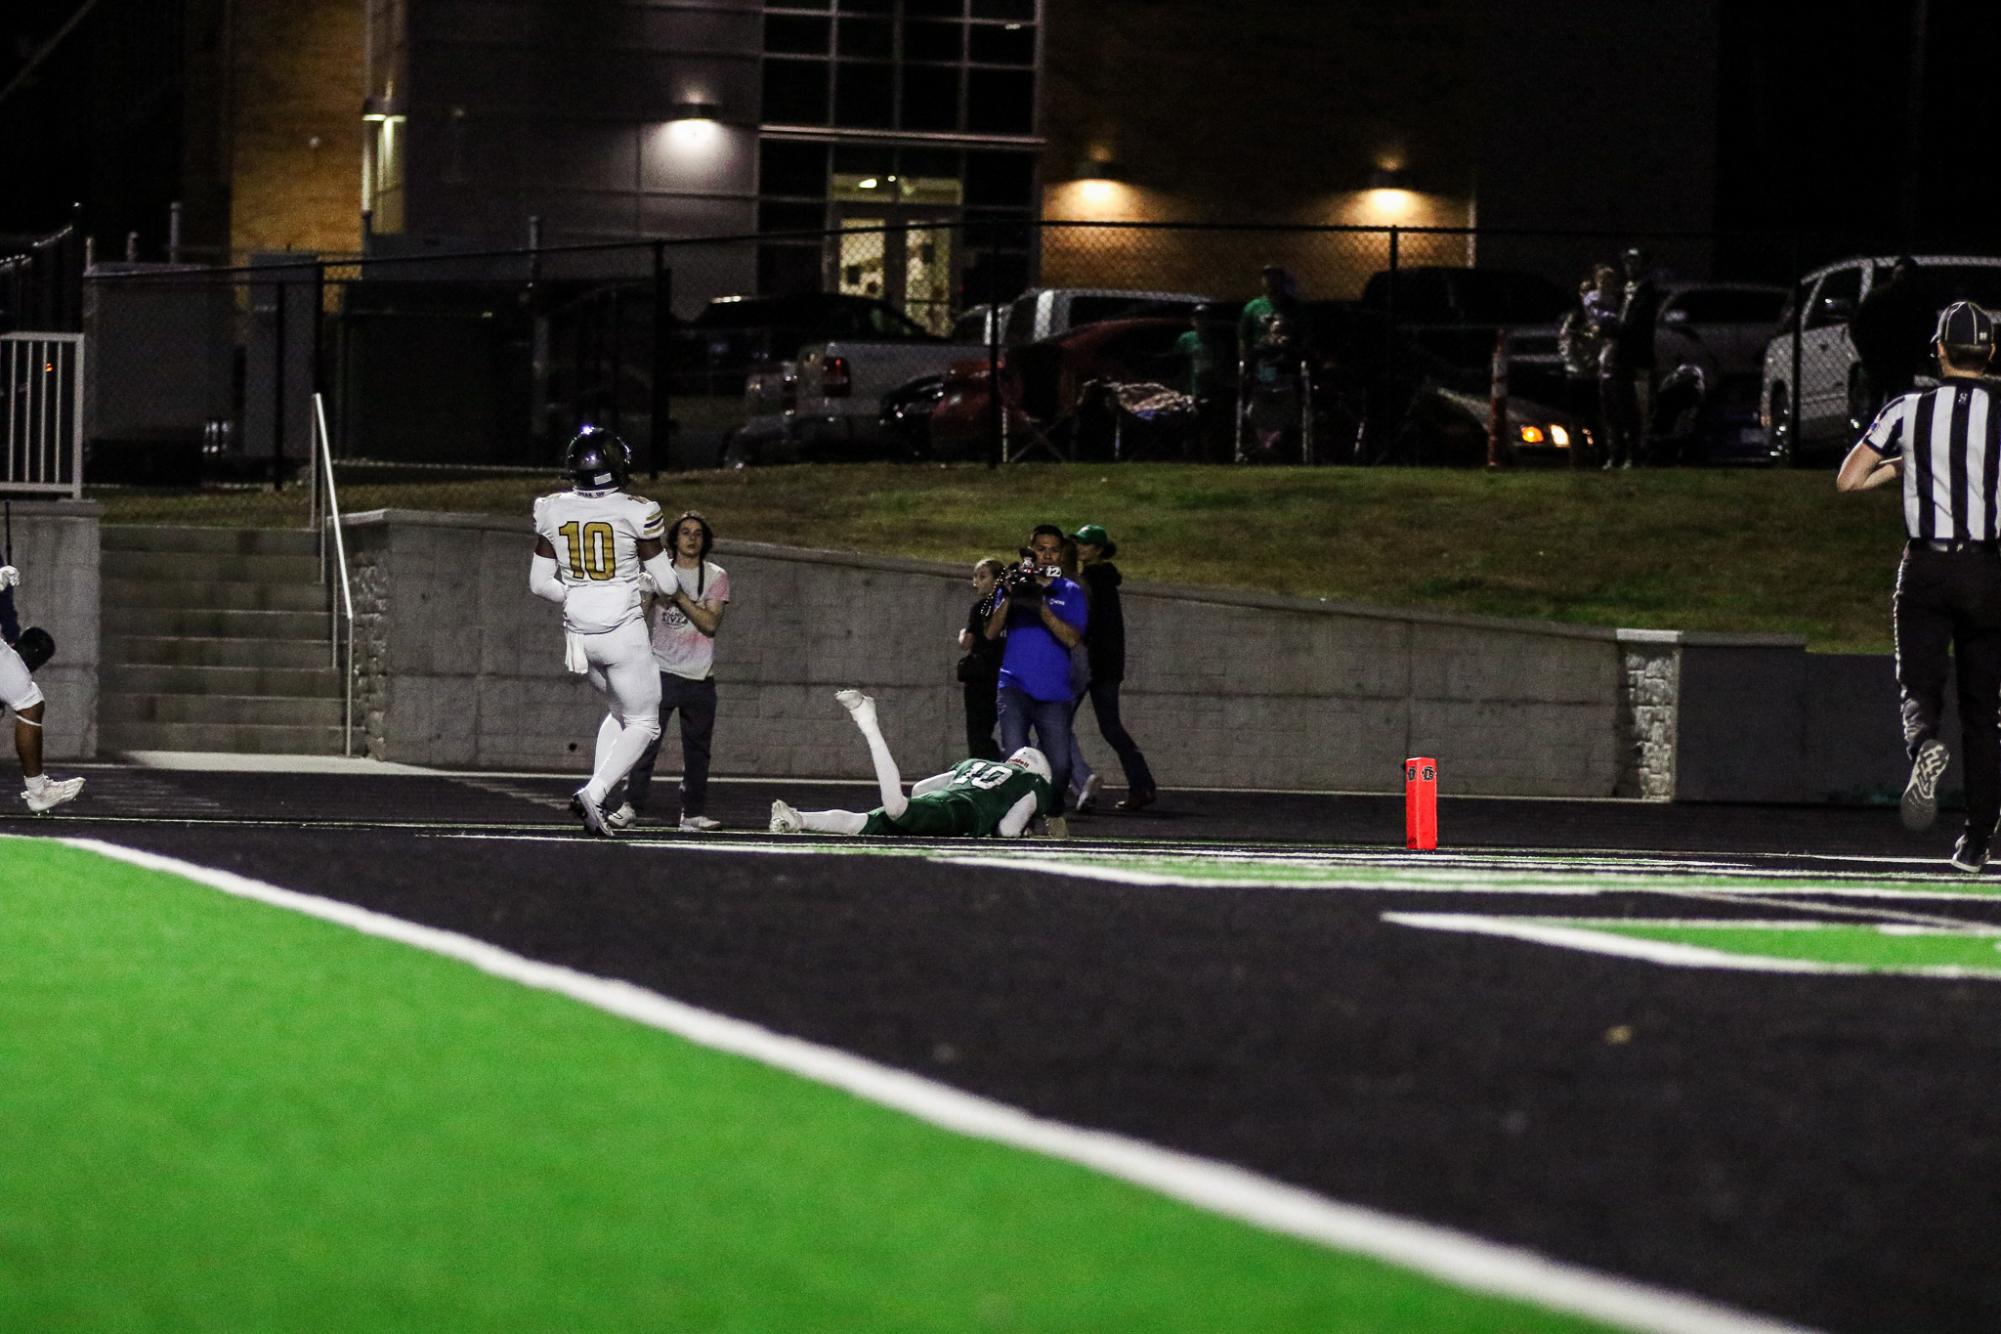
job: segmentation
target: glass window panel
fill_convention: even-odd
[[[904,11],[907,16],[916,17],[962,17],[964,13],[964,0],[905,0]]]
[[[892,24],[888,21],[875,19],[854,19],[843,17],[839,24],[840,55],[849,58],[857,57],[877,59],[890,59],[894,53]]]
[[[907,22],[904,26],[904,57],[908,60],[939,61],[958,61],[962,58],[964,25],[957,23],[925,22]]]
[[[843,14],[866,13],[886,14],[895,12],[897,0],[840,0],[839,8]]]
[[[1033,65],[1035,57],[1036,28],[1025,25],[976,25],[971,28],[970,59],[975,62],[999,64]]]
[[[822,62],[772,59],[765,62],[763,81],[763,121],[784,124],[823,124],[827,123],[828,66]]]
[[[830,20],[819,17],[784,15],[770,15],[765,20],[764,50],[768,53],[823,54],[829,51]]]
[[[870,128],[890,128],[893,124],[893,66],[887,65],[842,62],[837,68],[835,99],[835,123],[840,126]]]
[[[971,0],[972,17],[1030,22],[1036,19],[1035,0]]]
[[[902,127],[909,130],[948,131],[959,128],[959,69],[943,66],[908,66],[903,69]]]
[[[800,196],[817,199],[825,197],[827,181],[827,147],[823,144],[773,140],[762,143],[760,153],[760,192],[767,196]]]
[[[825,206],[818,203],[780,203],[767,201],[759,205],[759,229],[766,232],[785,231],[820,231],[826,228]]]
[[[955,180],[960,176],[961,161],[958,149],[905,147],[898,150],[897,169],[905,177],[949,177]]]
[[[997,152],[969,152],[966,161],[966,181],[967,203],[975,207],[1028,208],[1033,207],[1034,175],[1034,159],[1030,154]]]
[[[1034,76],[1031,71],[976,69],[969,72],[967,129],[978,132],[1009,133],[1029,133],[1033,127]]]
[[[833,157],[833,169],[836,173],[851,174],[858,176],[885,176],[898,171],[894,150],[885,146],[858,144],[842,144],[835,147]]]

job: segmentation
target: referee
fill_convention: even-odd
[[[1948,644],[1955,654],[1965,773],[1966,825],[1951,857],[1952,866],[1973,875],[1984,867],[2001,807],[2001,737],[1996,731],[2001,710],[2001,402],[1980,379],[1995,356],[1995,322],[1979,305],[1957,301],[1940,315],[1934,336],[1942,378],[1935,388],[1899,396],[1886,404],[1841,465],[1835,484],[1841,492],[1871,489],[1901,475],[1907,542],[1892,603],[1903,731],[1913,766],[1900,810],[1907,829],[1925,830],[1936,820],[1936,788],[1951,756],[1937,734],[1944,697]]]

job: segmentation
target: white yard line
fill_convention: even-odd
[[[240,898],[274,906],[459,961],[499,978],[560,995],[716,1050],[742,1056],[911,1115],[949,1131],[1064,1160],[1251,1225],[1392,1263],[1453,1284],[1638,1330],[1706,1334],[1778,1334],[1801,1327],[1739,1312],[1697,1298],[1565,1264],[1526,1250],[1327,1198],[1233,1166],[1046,1119],[848,1053],[803,1041],[619,982],[528,959],[476,939],[174,859],[85,838],[63,842],[136,866],[166,872]]]
[[[1771,974],[1800,974],[2001,981],[2001,972],[1950,966],[1923,966],[1884,968],[1746,955],[1678,943],[1640,939],[1590,927],[1564,926],[1471,914],[1392,913],[1381,914],[1384,921],[1413,928],[1501,937],[1588,953],[1678,967],[1727,970]],[[1619,924],[1633,929],[1657,925],[1644,919],[1633,919]],[[1740,924],[1718,920],[1704,925],[1723,928]]]

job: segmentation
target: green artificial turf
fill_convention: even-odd
[[[945,1133],[896,1112],[420,951],[46,841],[0,838],[0,1325],[6,1328],[423,1329],[794,1331],[999,1330],[1565,1330],[1587,1325],[1221,1219],[1069,1165]]]
[[[1880,927],[1821,924],[1797,928],[1753,928],[1720,923],[1715,926],[1648,926],[1641,924],[1610,925],[1596,922],[1581,925],[1625,937],[1686,945],[1744,956],[1864,967],[1873,969],[1954,968],[2001,974],[2001,936],[1949,930],[1923,931],[1886,930]]]
[[[1827,471],[1672,469],[1609,473],[1530,468],[1499,473],[1405,468],[1262,468],[1142,464],[1013,465],[1006,467],[870,464],[678,473],[632,483],[672,512],[698,507],[723,538],[971,563],[982,556],[1010,556],[1036,522],[1107,525],[1128,578],[1426,609],[1621,627],[1799,634],[1816,650],[1882,652],[1889,648],[1889,598],[1903,537],[1895,490],[1837,496]],[[305,492],[190,493],[96,490],[108,523],[303,524]],[[342,485],[343,509],[403,508],[527,515],[531,498],[558,485],[554,476],[496,481]]]

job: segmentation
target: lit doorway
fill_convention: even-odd
[[[934,333],[947,333],[951,328],[959,251],[956,220],[962,187],[956,179],[929,177],[867,176],[835,173],[832,184],[835,236],[829,241],[830,290],[882,299]]]

